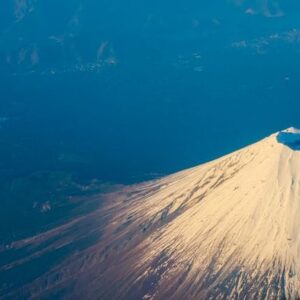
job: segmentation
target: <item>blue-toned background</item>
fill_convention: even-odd
[[[98,192],[108,183],[132,183],[157,177],[201,163],[232,151],[286,127],[300,126],[300,59],[300,0],[273,1],[212,1],[70,0],[66,1],[50,0],[10,0],[0,2],[0,240],[40,230],[48,224],[67,215],[70,207],[69,196]]]

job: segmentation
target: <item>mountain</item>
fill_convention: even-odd
[[[300,0],[223,0],[198,1],[88,0],[9,0],[0,2],[0,158],[0,244],[35,234],[48,228],[50,223],[66,222],[73,206],[68,197],[92,191],[87,186],[96,188],[94,183],[130,184],[160,177],[208,161],[253,142],[292,123],[300,127],[299,119],[300,33]]]
[[[51,299],[56,298],[77,299],[299,299],[300,241],[299,234],[300,216],[300,130],[291,128],[270,136],[252,145],[213,161],[160,179],[132,186],[124,187],[112,192],[85,200],[83,206],[89,201],[102,203],[91,213],[78,215],[66,223],[32,237],[13,242],[0,248],[0,299]]]

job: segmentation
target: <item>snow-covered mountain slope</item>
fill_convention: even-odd
[[[209,163],[151,182],[126,188],[106,196],[105,205],[101,209],[41,235],[17,242],[2,250],[1,255],[25,252],[26,256],[17,258],[0,266],[0,278],[13,274],[14,270],[25,270],[37,261],[68,247],[73,249],[61,260],[56,260],[52,267],[28,281],[14,285],[6,278],[0,286],[4,298],[25,295],[29,298],[52,296],[77,299],[243,299],[296,299],[300,297],[300,154],[297,150],[300,139],[299,131],[292,128],[271,136],[255,144]]]

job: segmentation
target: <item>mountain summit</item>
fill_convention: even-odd
[[[59,251],[68,245],[76,245],[76,251],[70,252],[63,261],[57,262],[52,268],[25,284],[13,285],[3,284],[0,289],[6,296],[17,296],[26,291],[28,297],[67,295],[71,291],[74,298],[96,299],[295,299],[300,297],[300,150],[300,132],[293,127],[275,134],[245,148],[208,163],[151,182],[124,188],[120,191],[106,195],[104,207],[40,235],[14,243],[0,254],[26,251],[28,259],[17,258],[10,263],[0,267],[1,279],[15,270],[29,268],[36,260]]]

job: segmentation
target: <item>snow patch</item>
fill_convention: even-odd
[[[279,132],[277,136],[277,140],[278,142],[287,146],[293,150],[300,150],[300,130],[296,128],[292,127],[280,132]]]

